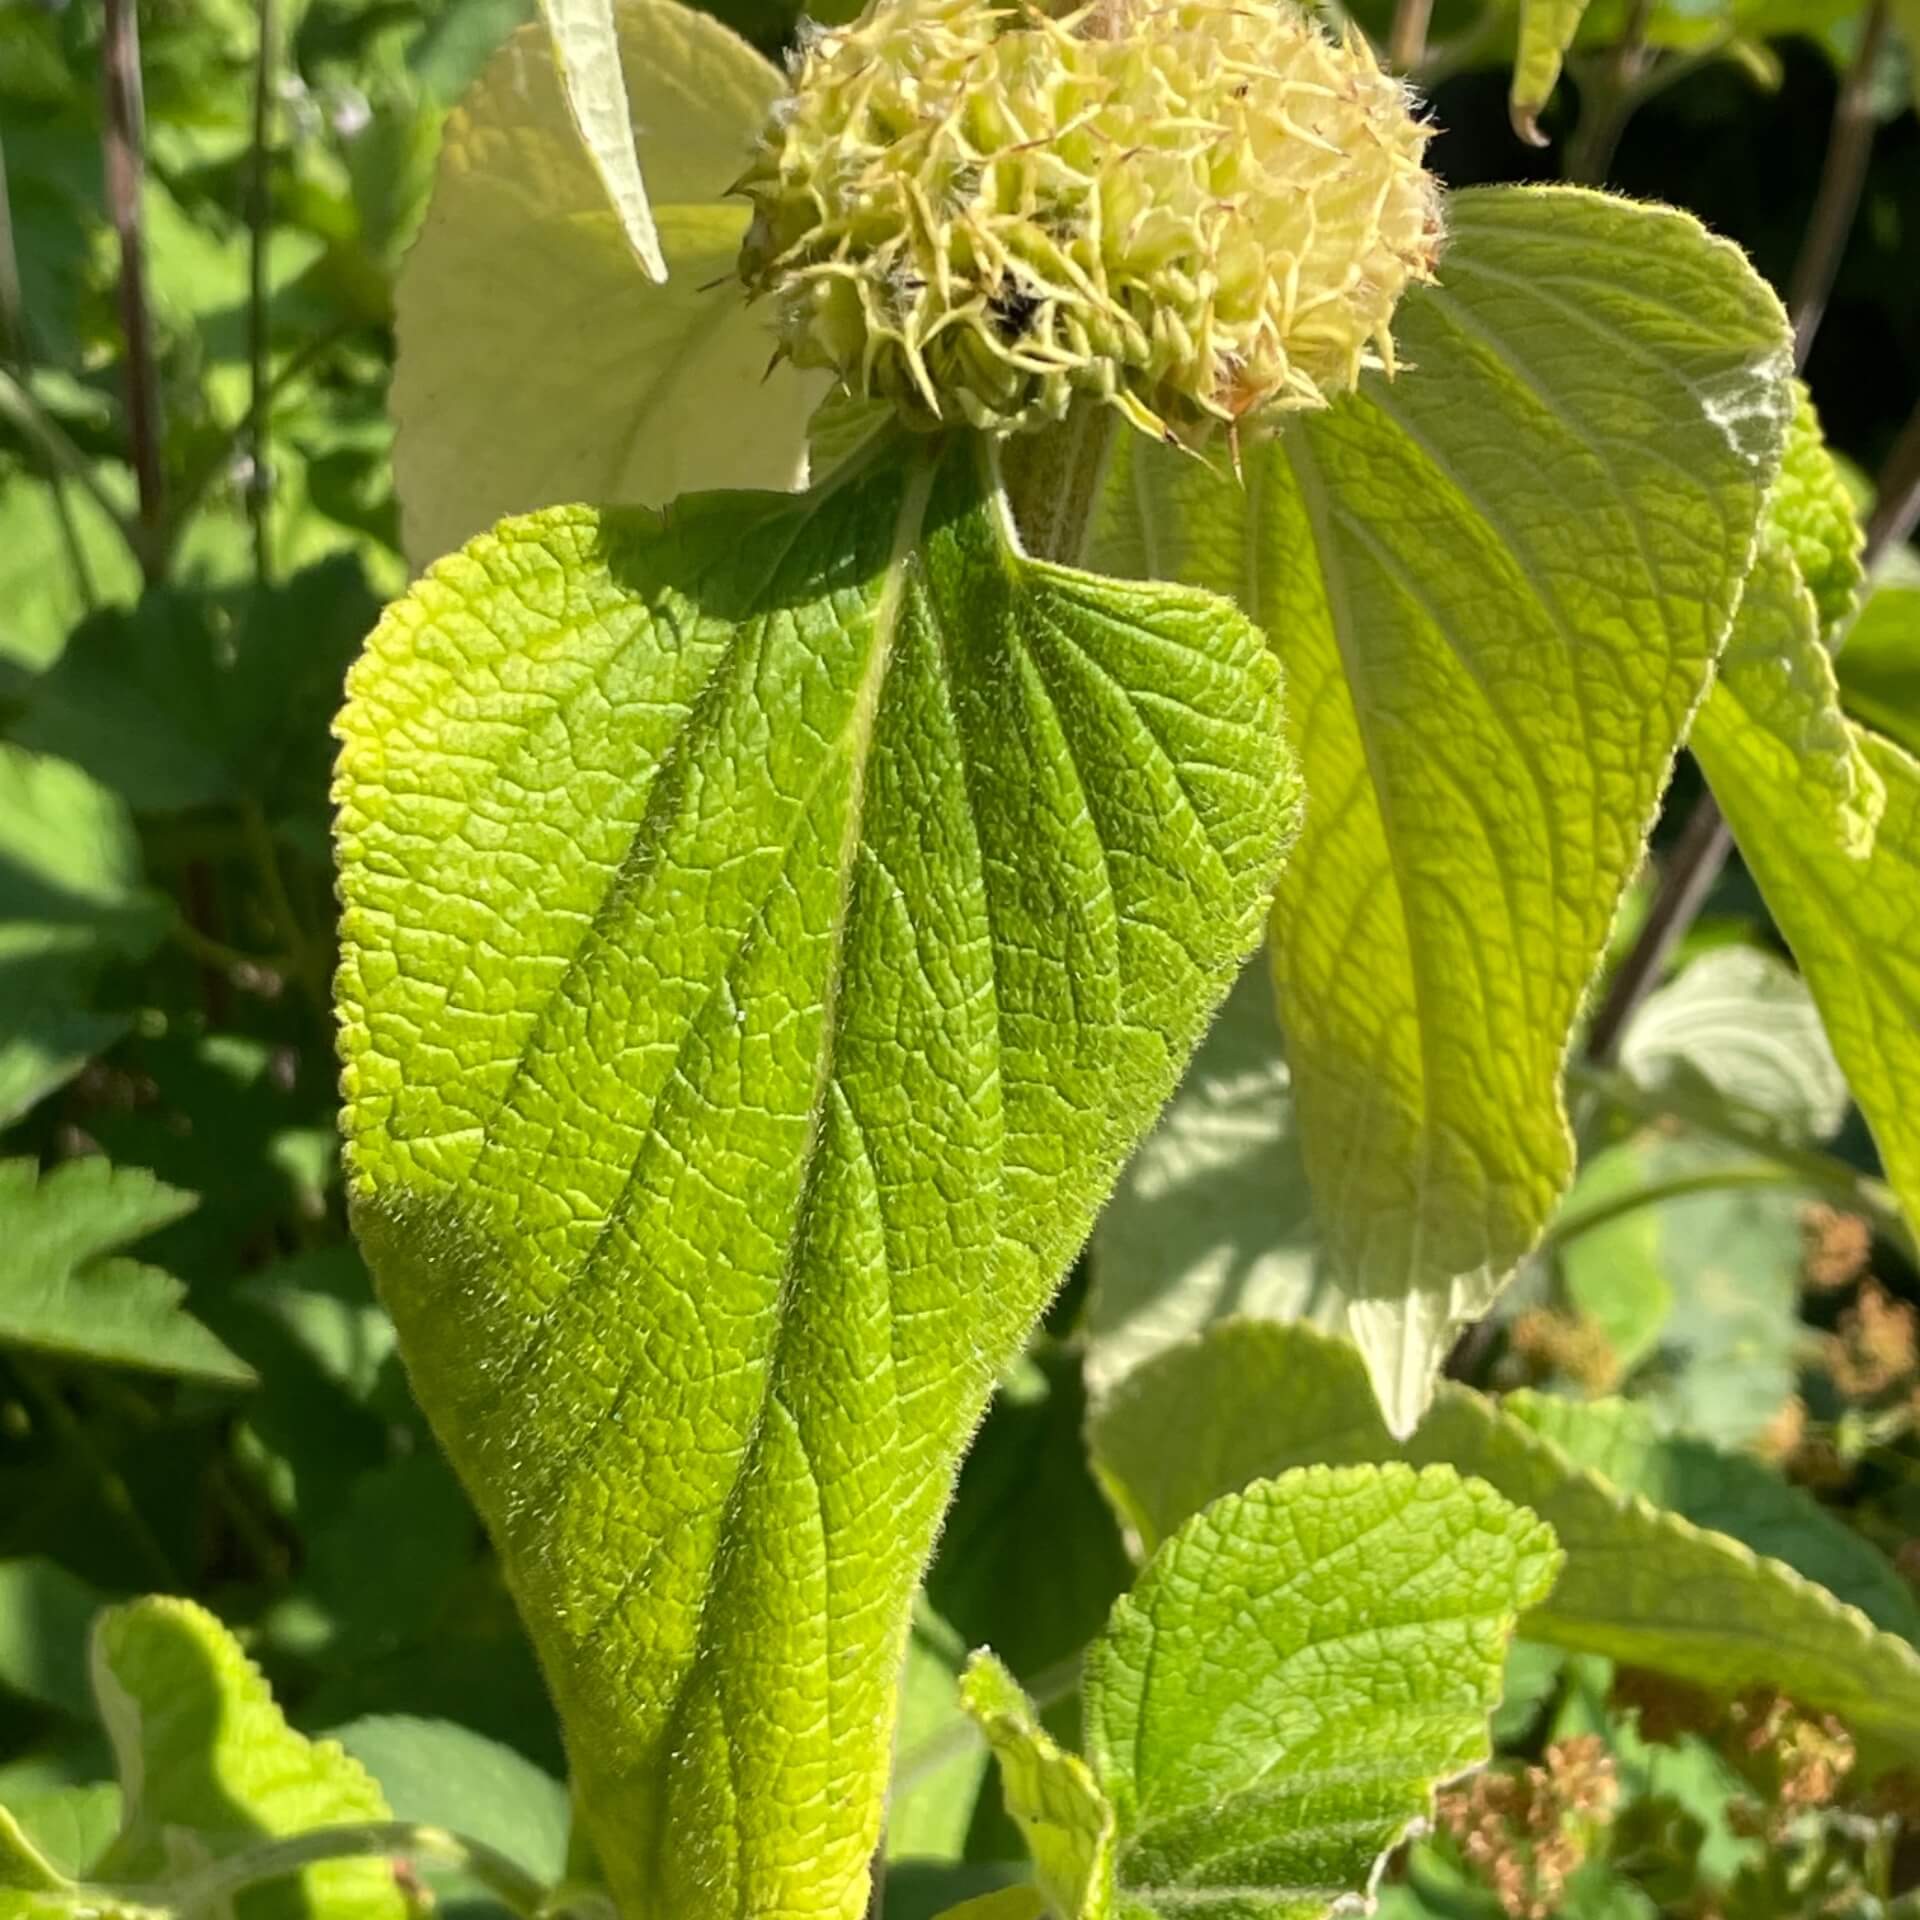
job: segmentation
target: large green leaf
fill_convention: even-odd
[[[389,614],[352,677],[339,774],[345,1120],[356,1215],[420,1396],[500,1543],[561,1707],[586,1818],[619,1897],[641,1913],[857,1913],[875,1840],[908,1603],[965,1436],[1257,933],[1296,809],[1271,654],[1230,606],[1187,588],[1121,584],[1025,560],[971,440],[887,450],[814,495],[683,499],[668,516],[559,510],[512,523],[437,568]]]
[[[1559,1081],[1568,1040],[1688,717],[1702,695],[1737,599],[1789,412],[1784,316],[1737,252],[1681,214],[1570,190],[1496,190],[1455,196],[1440,285],[1408,295],[1395,326],[1406,368],[1397,382],[1369,376],[1354,399],[1299,420],[1247,461],[1245,489],[1196,462],[1134,441],[1112,487],[1094,564],[1197,581],[1236,594],[1266,627],[1289,673],[1293,728],[1312,805],[1276,905],[1272,946],[1302,1140],[1329,1265],[1395,1428],[1413,1423],[1456,1326],[1481,1311],[1541,1231],[1573,1168]]]
[[[119,1168],[95,1155],[65,1163],[43,1175],[31,1159],[0,1160],[0,1347],[19,1346],[79,1359],[187,1375],[230,1384],[252,1384],[253,1372],[181,1306],[185,1288],[174,1276],[116,1251],[179,1219],[196,1205],[195,1196],[165,1186],[141,1168]]]
[[[93,1647],[94,1690],[112,1744],[126,1805],[123,1828],[95,1870],[104,1882],[155,1883],[266,1840],[325,1826],[383,1820],[389,1812],[379,1788],[361,1765],[333,1742],[310,1740],[289,1726],[262,1676],[212,1614],[183,1599],[149,1599],[111,1610],[96,1623]],[[240,1920],[400,1920],[409,1911],[388,1861],[376,1858],[329,1863],[252,1890],[235,1903]]]
[[[1041,1885],[1060,1920],[1179,1915],[1199,1907],[1240,1920],[1312,1920],[1371,1891],[1381,1859],[1430,1811],[1434,1786],[1488,1757],[1488,1724],[1517,1614],[1545,1597],[1560,1563],[1549,1528],[1484,1486],[1438,1466],[1419,1473],[1400,1466],[1302,1469],[1225,1496],[1189,1520],[1157,1551],[1088,1651],[1084,1687],[1086,1762],[1054,1749],[1006,1674],[987,1658],[969,1670],[966,1695],[1001,1762],[1009,1806],[1030,1837]]]
[[[1145,1358],[1231,1313],[1274,1318],[1337,1318],[1342,1304],[1319,1280],[1317,1246],[1269,969],[1262,954],[1237,983],[1158,1123],[1130,1162],[1095,1231],[1090,1250],[1092,1284],[1082,1322],[1088,1387],[1098,1394]]]
[[[397,283],[396,476],[408,551],[423,564],[509,513],[582,499],[656,506],[697,487],[795,485],[805,470],[805,425],[824,383],[784,370],[764,382],[775,343],[760,313],[748,310],[734,267],[748,218],[744,204],[724,202],[781,87],[776,69],[717,22],[667,0],[622,0],[617,11],[629,96],[671,279],[656,288],[640,272],[576,134],[541,29],[532,26],[509,39],[448,123],[430,211]]]
[[[1815,605],[1791,557],[1771,544],[1758,558],[1718,685],[1700,715],[1691,743],[1753,876],[1819,1004],[1837,1058],[1874,1133],[1889,1179],[1910,1218],[1920,1220],[1920,1048],[1920,764],[1900,747],[1859,727],[1843,714],[1832,660],[1820,640]]]
[[[1514,1412],[1458,1386],[1443,1388],[1419,1429],[1404,1445],[1393,1441],[1373,1401],[1358,1355],[1308,1328],[1237,1321],[1155,1359],[1128,1377],[1096,1413],[1090,1430],[1097,1463],[1120,1508],[1149,1547],[1225,1491],[1307,1461],[1446,1461],[1548,1520],[1567,1557],[1554,1592],[1520,1622],[1525,1636],[1672,1673],[1696,1686],[1732,1693],[1763,1686],[1840,1714],[1911,1756],[1920,1756],[1920,1655],[1908,1638],[1916,1610],[1878,1566],[1805,1496],[1698,1442],[1656,1440],[1632,1412],[1612,1405],[1566,1416],[1522,1398]],[[1624,1488],[1593,1468],[1604,1462],[1632,1476]]]

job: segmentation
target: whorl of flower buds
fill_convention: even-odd
[[[1106,0],[1062,19],[989,0],[876,0],[853,25],[813,38],[741,188],[756,209],[740,265],[750,290],[772,295],[781,347],[798,365],[833,368],[855,394],[891,399],[910,420],[1007,432],[1058,421],[1079,393],[1106,399],[1143,430],[1197,444],[1219,425],[1244,431],[1352,388],[1365,367],[1394,368],[1390,321],[1406,286],[1431,278],[1440,242],[1439,194],[1422,161],[1430,130],[1356,34],[1335,42],[1291,0]]]

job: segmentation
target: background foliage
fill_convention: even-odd
[[[345,1224],[337,1173],[325,788],[341,675],[383,601],[404,585],[387,413],[395,269],[423,211],[442,118],[526,7],[520,0],[152,0],[137,10],[146,167],[115,194],[110,7],[0,0],[0,1326],[0,1803],[36,1814],[39,1843],[84,1860],[118,1820],[84,1673],[85,1628],[99,1603],[153,1590],[194,1597],[238,1631],[298,1731],[334,1733],[404,1818],[456,1819],[550,1879],[565,1853],[559,1738],[524,1639],[473,1514],[423,1428]],[[1770,1537],[1757,1548],[1837,1588],[1862,1541],[1920,1581],[1920,1285],[1830,1051],[1755,888],[1734,861],[1609,1067],[1585,1073],[1580,1179],[1502,1319],[1455,1355],[1462,1378],[1539,1389],[1547,1440],[1491,1434],[1538,1474],[1537,1448],[1733,1537],[1780,1494],[1814,1568]],[[925,1587],[910,1662],[885,1907],[906,1917],[1007,1879],[1023,1850],[953,1688],[966,1648],[988,1642],[1070,1740],[1076,1660],[1131,1577],[1126,1524],[1154,1538],[1145,1510],[1113,1458],[1088,1456],[1087,1393],[1148,1392],[1156,1354],[1232,1310],[1312,1318],[1316,1248],[1291,1167],[1289,1096],[1262,995],[1242,990],[983,1428]],[[1909,17],[1843,0],[1593,1],[1533,150],[1507,124],[1515,16],[1497,0],[1437,0],[1428,33],[1438,169],[1453,185],[1577,172],[1694,209],[1786,292],[1802,278],[1841,101],[1867,166],[1804,372],[1866,514],[1920,392],[1920,75]],[[1613,1670],[1635,1647],[1536,1618],[1509,1671],[1504,1766],[1459,1794],[1390,1897],[1402,1914],[1860,1911],[1914,1877],[1875,1767],[1817,1701],[1717,1708]],[[1920,563],[1895,550],[1841,663],[1855,710],[1911,744],[1920,729]],[[772,53],[795,29],[780,0],[729,0],[711,9]],[[1897,1586],[1845,1592],[1887,1631],[1912,1640],[1914,1603]],[[1607,1432],[1551,1424],[1570,1404],[1616,1392],[1639,1405]],[[138,215],[147,285],[129,306],[119,233]],[[1684,767],[1655,854],[1669,857],[1699,787]],[[1539,1486],[1458,1454],[1511,1495],[1541,1505]],[[1760,1476],[1699,1510],[1723,1471]],[[1675,1430],[1727,1451],[1660,1452]]]

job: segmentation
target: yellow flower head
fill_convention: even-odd
[[[741,188],[756,208],[741,264],[749,288],[773,296],[781,345],[796,364],[834,368],[854,393],[890,399],[917,425],[957,422],[999,432],[1058,421],[1076,393],[1102,397],[1143,430],[1196,444],[1219,424],[1244,430],[1350,389],[1366,366],[1393,367],[1390,319],[1405,287],[1431,277],[1441,237],[1437,189],[1422,165],[1430,130],[1357,36],[1335,42],[1291,0],[1108,0],[1063,19],[983,0],[877,0],[854,24],[813,39]]]

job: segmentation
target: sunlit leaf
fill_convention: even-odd
[[[339,775],[346,1129],[358,1228],[398,1325],[413,1384],[496,1534],[567,1725],[577,1794],[617,1897],[644,1912],[857,1907],[878,1832],[906,1613],[962,1444],[1259,930],[1296,806],[1270,654],[1227,603],[1186,588],[1115,583],[1022,558],[968,440],[890,450],[813,496],[703,496],[665,516],[559,510],[510,524],[434,570],[385,620],[353,674]]]
[[[1301,1139],[1327,1263],[1395,1428],[1412,1424],[1458,1324],[1483,1311],[1542,1230],[1573,1169],[1559,1083],[1563,1057],[1682,732],[1705,686],[1736,602],[1789,412],[1784,315],[1742,258],[1682,214],[1571,191],[1504,190],[1455,195],[1439,286],[1409,293],[1394,324],[1406,369],[1246,453],[1246,483],[1136,441],[1112,488],[1094,564],[1197,581],[1236,595],[1265,625],[1289,675],[1291,717],[1312,805],[1277,901],[1271,942]]]

